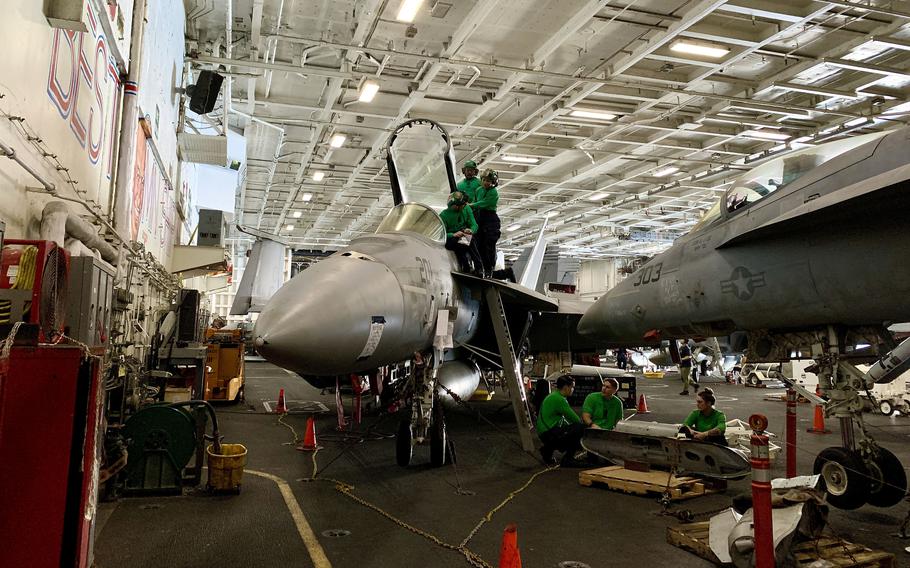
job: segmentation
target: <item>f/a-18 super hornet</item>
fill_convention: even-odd
[[[890,323],[910,321],[910,259],[903,238],[910,230],[910,127],[886,133],[869,134],[807,148],[759,165],[739,178],[691,231],[599,299],[581,318],[578,332],[606,340],[640,346],[661,340],[738,334],[746,339],[749,362],[785,361],[794,358],[813,358],[826,403],[825,413],[840,419],[843,446],[824,449],[815,461],[815,472],[823,475],[832,505],[849,509],[864,505],[891,506],[902,500],[908,487],[904,469],[893,454],[876,443],[864,425],[861,412],[869,403],[859,392],[896,378],[910,362],[910,342],[897,345],[887,328]],[[860,363],[874,363],[866,373],[854,366]]]
[[[394,204],[374,234],[354,238],[349,245],[290,279],[264,306],[252,333],[257,351],[271,362],[296,373],[319,388],[335,385],[336,377],[356,374],[403,378],[384,387],[398,388],[398,399],[409,401],[410,415],[401,421],[397,437],[397,460],[402,466],[411,462],[414,444],[430,441],[431,463],[442,466],[446,459],[446,433],[441,401],[468,399],[481,381],[481,368],[503,368],[525,450],[534,450],[532,426],[516,354],[528,334],[530,313],[561,311],[558,302],[523,286],[503,281],[479,278],[460,272],[455,255],[444,247],[446,232],[437,210],[444,208],[449,194],[455,190],[455,168],[449,136],[440,124],[415,118],[400,125],[389,137],[387,162]],[[560,344],[550,344],[551,351],[566,349]]]

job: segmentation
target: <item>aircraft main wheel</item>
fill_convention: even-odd
[[[890,401],[886,400],[880,401],[879,409],[883,415],[888,416],[892,416],[894,409]]]
[[[440,467],[446,464],[447,444],[447,435],[445,422],[441,418],[441,411],[431,427],[430,438],[430,459],[432,467]]]
[[[406,467],[410,464],[413,454],[413,433],[411,427],[410,420],[404,419],[400,422],[396,438],[396,461],[399,466]]]
[[[855,452],[842,447],[830,447],[821,451],[815,461],[813,470],[814,474],[820,474],[828,495],[827,501],[832,505],[841,509],[850,510],[856,509],[864,504],[869,496],[870,487],[869,478],[869,472],[860,456]]]
[[[905,470],[896,456],[886,448],[879,448],[879,454],[868,466],[872,479],[870,492],[867,502],[871,505],[879,507],[888,507],[896,505],[903,500],[907,492],[907,478]]]

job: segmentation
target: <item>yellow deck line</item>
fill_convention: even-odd
[[[271,480],[276,483],[282,495],[297,528],[299,534],[316,568],[331,568],[332,566],[316,536],[309,524],[290,487],[286,481],[279,477],[268,473],[246,469],[246,473]]]

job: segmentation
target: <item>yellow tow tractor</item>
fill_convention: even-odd
[[[244,357],[245,345],[242,330],[208,327],[205,333],[205,339],[207,350],[205,380],[204,401],[232,401],[236,402],[244,400]]]

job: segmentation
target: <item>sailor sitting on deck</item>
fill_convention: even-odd
[[[575,465],[574,454],[581,449],[581,441],[584,431],[584,425],[579,417],[571,408],[567,400],[574,390],[574,379],[566,374],[558,378],[556,382],[556,391],[548,395],[541,405],[536,424],[536,428],[543,445],[541,449],[541,454],[545,462],[549,464],[553,463],[553,451],[558,450],[564,453],[560,465]]]
[[[623,405],[621,399],[615,395],[620,386],[616,378],[608,377],[603,379],[602,391],[589,394],[584,401],[582,411],[582,420],[586,426],[597,429],[612,430],[623,417]]]
[[[691,412],[680,428],[680,432],[693,439],[728,446],[725,436],[726,420],[725,414],[713,408],[716,400],[712,389],[706,388],[697,394],[696,403],[697,409]]]

